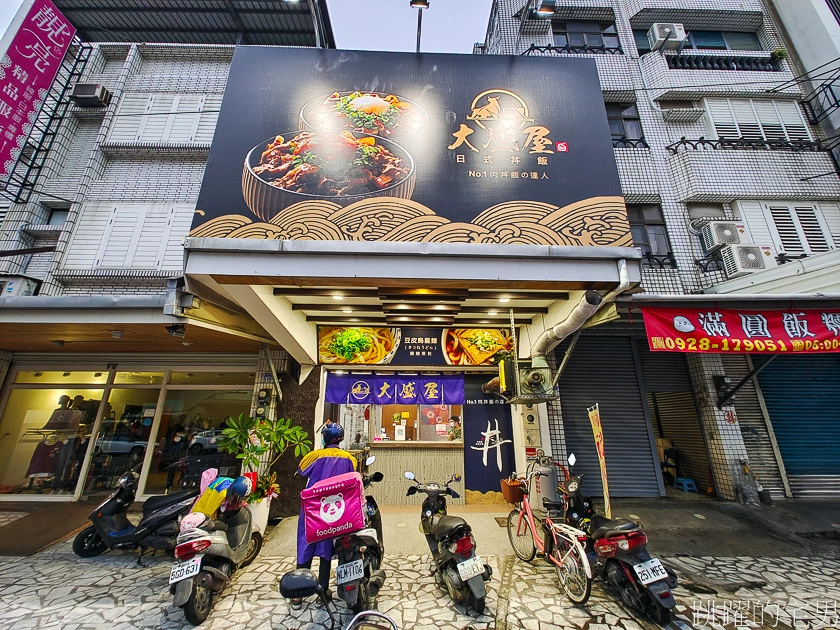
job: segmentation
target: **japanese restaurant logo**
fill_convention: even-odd
[[[367,398],[370,393],[370,385],[365,381],[360,381],[355,382],[352,386],[350,392],[351,396],[352,396],[358,400],[363,400]]]

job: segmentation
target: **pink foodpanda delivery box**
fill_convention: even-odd
[[[305,536],[308,544],[338,537],[345,534],[363,529],[364,525],[363,507],[364,499],[362,476],[357,471],[331,477],[315,484],[301,492],[301,498],[305,521]]]

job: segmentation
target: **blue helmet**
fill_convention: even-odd
[[[233,481],[227,489],[227,494],[233,498],[246,499],[251,493],[253,489],[251,479],[244,476],[240,476]]]
[[[344,437],[344,430],[341,425],[332,422],[328,422],[321,432],[323,437],[324,446],[327,446],[340,443]]]

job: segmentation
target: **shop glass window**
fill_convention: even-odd
[[[167,392],[161,413],[160,423],[152,444],[154,452],[145,487],[144,494],[158,494],[198,486],[202,472],[210,468],[216,468],[221,476],[235,477],[239,474],[240,462],[234,455],[219,451],[218,441],[228,418],[250,413],[253,390],[249,389],[221,389],[171,390]]]
[[[644,256],[670,257],[671,251],[664,219],[659,205],[628,205],[627,210],[629,223],[635,247],[640,247]]]
[[[581,21],[566,20],[552,22],[552,28],[555,47],[564,49],[585,51],[591,49],[595,52],[606,50],[615,51],[620,50],[619,41],[615,24],[611,22]]]
[[[242,385],[253,386],[255,376],[254,373],[242,372],[172,372],[169,379],[170,384],[183,385]]]
[[[164,376],[164,372],[136,371],[130,372],[116,372],[114,383],[120,385],[158,385],[163,383]]]
[[[15,383],[26,384],[51,384],[53,383],[62,385],[79,384],[106,384],[108,377],[108,371],[98,371],[94,372],[86,371],[45,371],[35,370],[31,371],[23,370],[19,370],[15,378]]]
[[[692,31],[687,34],[687,39],[684,48],[723,50],[763,50],[755,34],[747,32]]]
[[[111,390],[103,412],[102,421],[93,443],[93,453],[85,482],[84,494],[88,497],[109,493],[114,489],[120,476],[136,466],[138,473],[148,447],[160,390],[156,388],[116,388]]]
[[[49,389],[12,389],[0,421],[0,434],[5,436],[0,442],[0,494],[72,494],[75,490],[87,450],[92,438],[93,427],[103,394],[102,390],[71,386]]]
[[[340,421],[345,430],[345,439],[341,446],[349,450],[362,450],[371,442],[389,441],[424,442],[462,442],[462,405],[341,405]]]
[[[607,103],[606,108],[607,116],[614,145],[626,141],[644,141],[644,136],[637,108],[635,104],[617,104]]]

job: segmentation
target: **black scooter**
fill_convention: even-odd
[[[380,568],[384,552],[381,516],[376,499],[371,495],[366,495],[365,515],[365,529],[341,536],[334,541],[334,549],[339,561],[336,570],[336,586],[338,596],[356,613],[369,609],[387,577],[385,571]],[[368,488],[370,484],[382,481],[384,475],[380,472],[376,472],[371,475],[363,475],[363,488]],[[365,461],[366,468],[375,461],[375,456],[371,456]]]
[[[581,485],[585,472],[579,475],[571,475],[558,486],[564,497],[566,523],[587,533],[587,552],[594,572],[618,592],[625,603],[645,614],[661,625],[668,624],[675,601],[671,591],[677,586],[677,575],[658,559],[651,556],[646,547],[647,537],[639,523],[622,518],[608,519],[595,513],[591,497],[582,496]],[[571,469],[575,462],[575,455],[571,454],[568,461]]]
[[[454,602],[467,604],[480,614],[484,611],[486,591],[484,582],[489,581],[493,570],[476,555],[476,543],[469,525],[463,518],[447,515],[446,495],[459,499],[459,494],[449,487],[450,483],[461,481],[460,475],[455,474],[442,486],[436,483],[424,484],[416,480],[413,472],[405,472],[405,478],[416,483],[408,489],[406,496],[411,496],[420,492],[427,495],[422,504],[420,530],[425,536],[433,558],[432,570],[445,585]]]
[[[179,532],[179,521],[191,508],[199,493],[198,488],[168,495],[149,497],[142,506],[143,516],[136,526],[125,516],[135,498],[138,475],[133,469],[120,476],[116,490],[103,501],[89,517],[92,524],[81,531],[74,540],[72,547],[75,554],[84,558],[94,557],[107,550],[117,548],[140,549],[138,565],[147,549],[170,551],[174,550]]]

